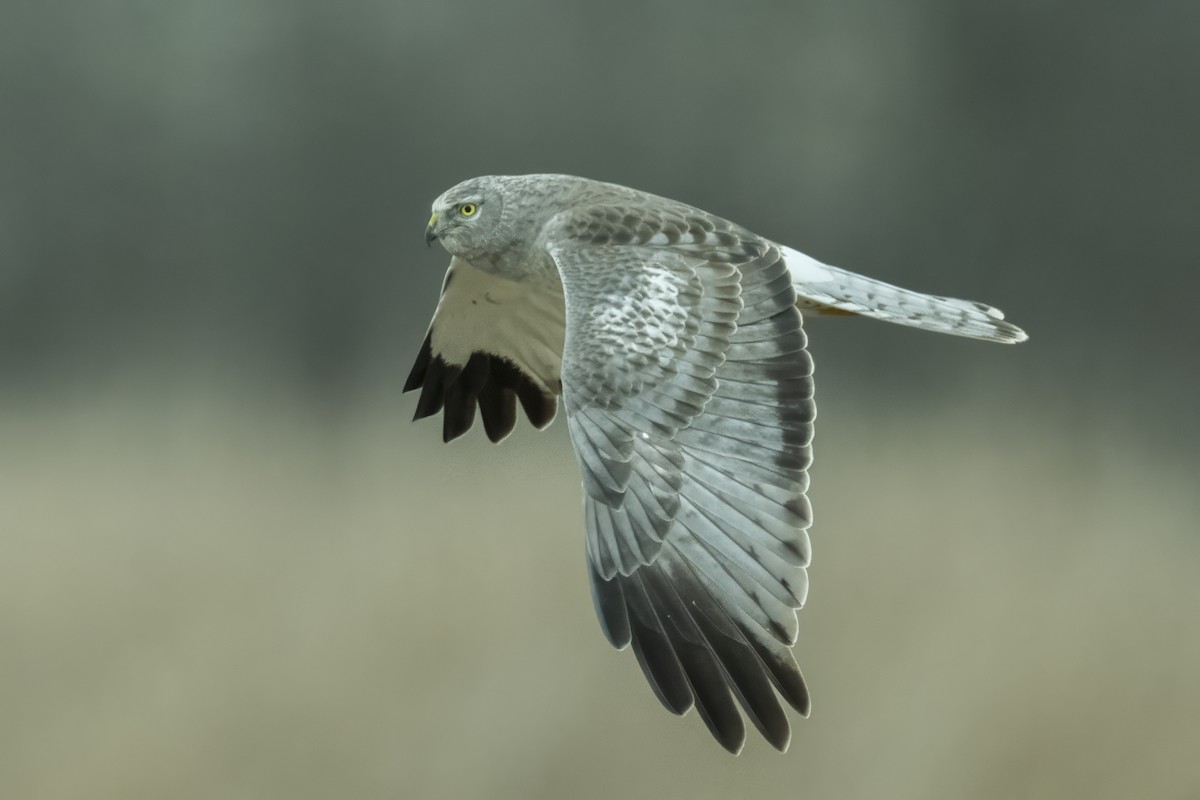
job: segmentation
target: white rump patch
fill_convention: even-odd
[[[831,281],[835,276],[824,264],[805,254],[785,246],[779,246],[792,277],[793,284],[819,283]]]

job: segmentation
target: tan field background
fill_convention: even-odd
[[[1200,554],[1194,469],[1139,450],[1137,438],[1115,423],[1089,442],[1062,436],[1051,419],[980,421],[996,409],[979,395],[917,415],[869,413],[825,392],[813,493],[817,511],[812,587],[797,648],[815,697],[812,719],[796,721],[791,751],[783,757],[755,739],[736,760],[717,748],[694,713],[679,721],[659,707],[630,654],[610,650],[594,621],[584,574],[578,479],[562,429],[534,436],[527,427],[498,448],[476,433],[449,447],[440,443],[436,424],[409,425],[412,403],[388,390],[365,396],[356,412],[332,427],[281,394],[217,395],[182,381],[151,405],[128,400],[155,394],[147,384],[97,392],[88,402],[37,403],[0,415],[0,482],[6,529],[0,548],[0,759],[0,796],[11,798],[755,797],[1187,798],[1200,796]]]

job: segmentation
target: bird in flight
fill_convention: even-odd
[[[622,186],[565,175],[484,176],[461,182],[436,199],[424,238],[439,241],[452,256],[436,311],[404,390],[421,389],[415,419],[443,413],[443,439],[448,442],[470,429],[478,412],[489,440],[500,442],[517,424],[517,403],[538,430],[552,422],[560,396],[583,483],[587,562],[594,605],[604,634],[616,648],[631,647],[653,691],[666,708],[680,716],[694,706],[718,743],[737,754],[746,740],[745,718],[778,750],[786,750],[792,733],[780,698],[805,717],[811,708],[808,690],[793,654],[810,561],[808,478],[815,411],[812,372],[801,318],[808,315],[859,315],[931,331],[1003,343],[1023,342],[1027,335],[986,304],[913,292],[828,265],[696,207]]]

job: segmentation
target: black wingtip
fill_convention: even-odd
[[[419,351],[417,357],[404,385],[403,392],[409,392],[422,386],[426,376],[427,370],[432,358],[431,334],[427,334]]]
[[[744,748],[746,741],[746,734],[744,724],[742,724],[740,714],[736,717],[738,725],[722,727],[710,719],[703,709],[703,706],[698,703],[697,708],[708,729],[720,746],[732,755],[738,756]]]
[[[490,380],[480,391],[477,400],[480,414],[487,437],[493,443],[499,443],[514,430],[516,423],[516,397],[513,391],[500,385],[495,381]]]
[[[474,422],[478,395],[489,380],[491,358],[482,352],[475,352],[470,358],[465,366],[455,372],[453,380],[447,382],[444,400],[443,431],[443,441],[447,443],[462,435],[470,429]]]
[[[589,581],[594,606],[603,634],[612,646],[619,650],[623,649],[631,643],[631,632],[629,620],[621,585],[619,579],[604,580],[589,557],[588,561]]]
[[[698,576],[688,571],[666,573],[655,564],[605,582],[588,558],[593,598],[605,635],[617,648],[631,641],[638,662],[655,695],[668,710],[679,716],[694,706],[713,738],[728,752],[737,756],[745,746],[750,723],[776,751],[786,752],[791,744],[792,730],[784,702],[806,717],[809,710],[809,693],[791,651],[762,631],[750,631],[729,616]]]
[[[445,370],[437,369],[426,375],[422,386],[422,390],[414,414],[414,421],[437,414],[442,409],[444,402],[444,382],[447,376]]]
[[[474,424],[477,405],[488,439],[498,444],[515,429],[517,418],[516,406],[518,401],[532,424],[539,430],[545,428],[555,417],[557,410],[556,398],[508,359],[481,351],[474,352],[465,365],[450,364],[432,351],[431,335],[427,335],[404,386],[405,393],[420,388],[421,392],[414,415],[414,421],[444,412],[443,425],[443,442],[449,442],[465,434]]]
[[[676,715],[685,714],[694,704],[694,697],[686,675],[667,634],[663,629],[653,606],[653,602],[636,574],[630,579],[622,582],[623,595],[626,603],[634,653],[648,682],[663,706]]]

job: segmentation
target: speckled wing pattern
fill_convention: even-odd
[[[551,283],[512,282],[453,259],[433,322],[405,388],[421,390],[417,418],[443,412],[446,441],[468,430],[478,409],[489,438],[496,442],[513,429],[518,398],[536,427],[550,423],[560,393],[585,489],[586,554],[594,603],[604,634],[618,649],[630,645],[656,696],[674,714],[695,707],[718,742],[733,753],[744,745],[747,718],[775,748],[786,749],[791,735],[782,701],[807,716],[810,696],[792,652],[798,633],[796,610],[806,601],[811,511],[807,498],[814,413],[812,370],[800,313],[867,316],[922,329],[1000,342],[1022,342],[1027,336],[988,305],[917,293],[832,267],[691,206],[621,187],[579,180],[582,196],[553,198],[564,206],[537,234],[537,244],[552,256],[557,272]]]
[[[744,745],[745,726],[737,705],[775,748],[786,749],[791,732],[776,690],[800,713],[808,713],[808,693],[790,648],[797,636],[796,610],[806,599],[810,511],[805,495],[814,415],[812,372],[790,275],[778,247],[721,219],[692,211],[603,205],[576,211],[559,220],[561,243],[551,248],[573,314],[568,315],[563,365],[564,397],[572,440],[584,475],[588,557],[595,604],[607,637],[617,648],[630,644],[660,701],[675,714],[695,707],[719,743],[735,753]]]

